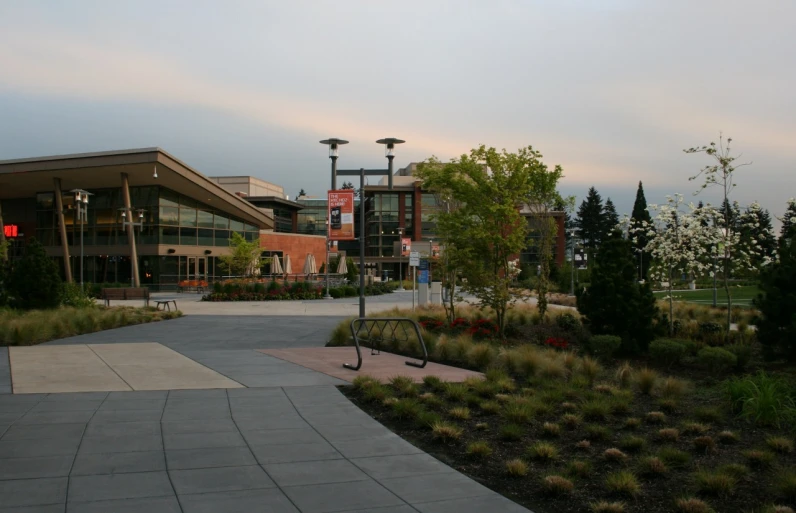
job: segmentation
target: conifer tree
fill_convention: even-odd
[[[632,238],[633,242],[634,250],[641,266],[640,274],[642,279],[646,281],[648,277],[648,272],[651,265],[651,253],[644,250],[649,242],[650,238],[646,231],[638,230],[641,226],[652,226],[652,218],[647,205],[642,183],[640,180],[638,187],[631,217],[630,226],[631,233],[635,233]]]
[[[599,247],[604,234],[603,202],[601,197],[597,190],[592,186],[589,190],[586,198],[580,205],[575,223],[578,237],[582,242],[587,251],[589,266],[591,266],[591,262],[596,251]]]
[[[603,211],[603,237],[607,238],[610,233],[616,228],[619,223],[619,216],[613,203],[609,196],[606,202]]]
[[[788,206],[784,215],[781,220],[782,224],[780,235],[780,239],[783,240],[790,236],[792,231],[796,232],[796,200],[790,199],[788,202]]]

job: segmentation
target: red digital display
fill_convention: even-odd
[[[4,225],[4,236],[7,238],[16,238],[18,235],[18,225],[10,224],[12,225]]]

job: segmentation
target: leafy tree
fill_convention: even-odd
[[[648,272],[651,262],[651,254],[645,249],[649,241],[649,237],[646,230],[634,230],[645,225],[651,225],[652,219],[648,209],[642,183],[640,180],[639,182],[630,222],[630,230],[634,232],[633,242],[634,250],[637,254],[641,253],[639,258],[641,267],[640,271],[641,279],[647,280]]]
[[[540,164],[539,155],[532,147],[522,148],[515,154],[482,146],[444,165],[434,157],[419,166],[418,176],[422,179],[424,188],[433,192],[448,195],[460,202],[461,208],[449,211],[439,211],[435,216],[438,234],[444,246],[455,247],[462,264],[461,273],[466,280],[465,288],[479,299],[482,307],[494,309],[500,338],[505,338],[506,311],[509,305],[517,299],[517,293],[511,286],[513,278],[511,262],[526,246],[527,227],[519,208],[527,199],[531,191],[531,170]]]
[[[589,265],[604,235],[604,229],[603,204],[601,196],[593,186],[589,190],[586,198],[580,205],[575,222],[578,237],[582,242],[587,251]]]
[[[703,153],[710,157],[713,162],[705,166],[694,176],[688,180],[704,179],[704,181],[696,194],[710,187],[718,187],[722,194],[723,201],[721,211],[721,216],[717,218],[719,242],[715,247],[722,249],[721,264],[725,292],[727,297],[728,304],[727,313],[727,329],[729,333],[732,317],[732,296],[730,284],[730,279],[734,269],[748,265],[749,259],[748,248],[739,243],[739,232],[736,213],[739,209],[730,206],[729,197],[736,185],[735,180],[735,173],[738,168],[749,164],[736,164],[737,157],[732,155],[731,146],[732,138],[724,139],[720,133],[719,143],[712,142],[705,146],[689,148],[683,151],[688,154]]]
[[[744,218],[746,222],[739,226],[742,244],[748,247],[755,247],[756,251],[750,257],[752,267],[757,271],[764,265],[772,260],[775,256],[777,245],[777,239],[774,233],[771,217],[769,212],[761,207],[757,202],[753,202],[746,210]]]
[[[342,186],[341,187],[342,190],[347,190],[354,189],[354,187],[353,183],[349,181],[350,182],[344,182]]]
[[[354,283],[359,281],[359,271],[352,258],[348,257],[346,261],[346,280],[350,283]]]
[[[574,197],[563,199],[557,189],[558,184],[563,175],[562,167],[558,165],[551,169],[541,161],[542,155],[538,152],[530,156],[527,165],[530,185],[529,192],[525,201],[525,207],[532,217],[528,220],[529,226],[530,239],[537,247],[539,271],[536,286],[538,299],[537,304],[540,315],[545,316],[547,309],[547,297],[550,287],[553,262],[553,250],[558,229],[558,224],[551,213],[561,207],[566,211],[568,205],[574,204]]]
[[[753,302],[760,311],[760,319],[757,324],[757,336],[763,346],[764,354],[767,358],[783,357],[792,362],[796,362],[796,233],[792,230],[780,239],[779,250],[779,260],[766,267],[761,274],[760,287],[761,292]]]
[[[59,306],[62,281],[55,261],[47,255],[43,246],[33,237],[28,244],[25,256],[15,264],[8,280],[8,287],[14,306],[23,309],[42,309],[53,308]]]
[[[248,242],[239,232],[231,232],[231,236],[229,240],[230,254],[219,257],[221,267],[231,276],[249,276],[253,274],[253,270],[259,267],[258,262],[261,251],[259,243],[259,240]]]
[[[637,274],[631,241],[622,237],[621,231],[617,229],[610,233],[596,255],[589,288],[577,290],[577,306],[580,313],[585,316],[590,330],[597,335],[614,335],[621,338],[624,351],[630,353],[645,351],[654,336],[653,323],[657,310],[654,297],[648,284],[640,284],[637,279]]]

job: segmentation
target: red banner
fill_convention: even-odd
[[[328,190],[328,209],[329,229],[328,231],[330,240],[355,240],[354,223],[354,192],[351,190]]]
[[[405,257],[410,255],[411,247],[411,238],[401,238],[401,257]]]
[[[18,225],[12,224],[8,224],[10,225],[5,225],[3,226],[4,230],[4,236],[7,238],[13,238],[18,237]]]

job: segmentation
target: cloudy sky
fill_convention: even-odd
[[[530,144],[544,153],[546,163],[564,166],[563,192],[583,198],[590,184],[614,200],[621,212],[630,211],[638,180],[644,181],[648,202],[661,202],[665,193],[692,193],[697,187],[687,179],[709,161],[702,155],[685,155],[681,149],[717,140],[720,131],[734,139],[734,149],[753,165],[739,169],[734,197],[744,205],[756,199],[775,214],[782,213],[786,199],[796,195],[796,15],[796,2],[789,0],[562,0],[288,1],[9,0],[0,3],[0,159],[158,145],[207,175],[249,174],[283,185],[292,198],[300,188],[321,196],[328,186],[328,158],[320,139],[337,136],[352,141],[341,152],[340,167],[385,167],[384,151],[373,141],[386,136],[408,140],[397,151],[397,167],[435,155],[446,160],[480,144],[513,150]]]

